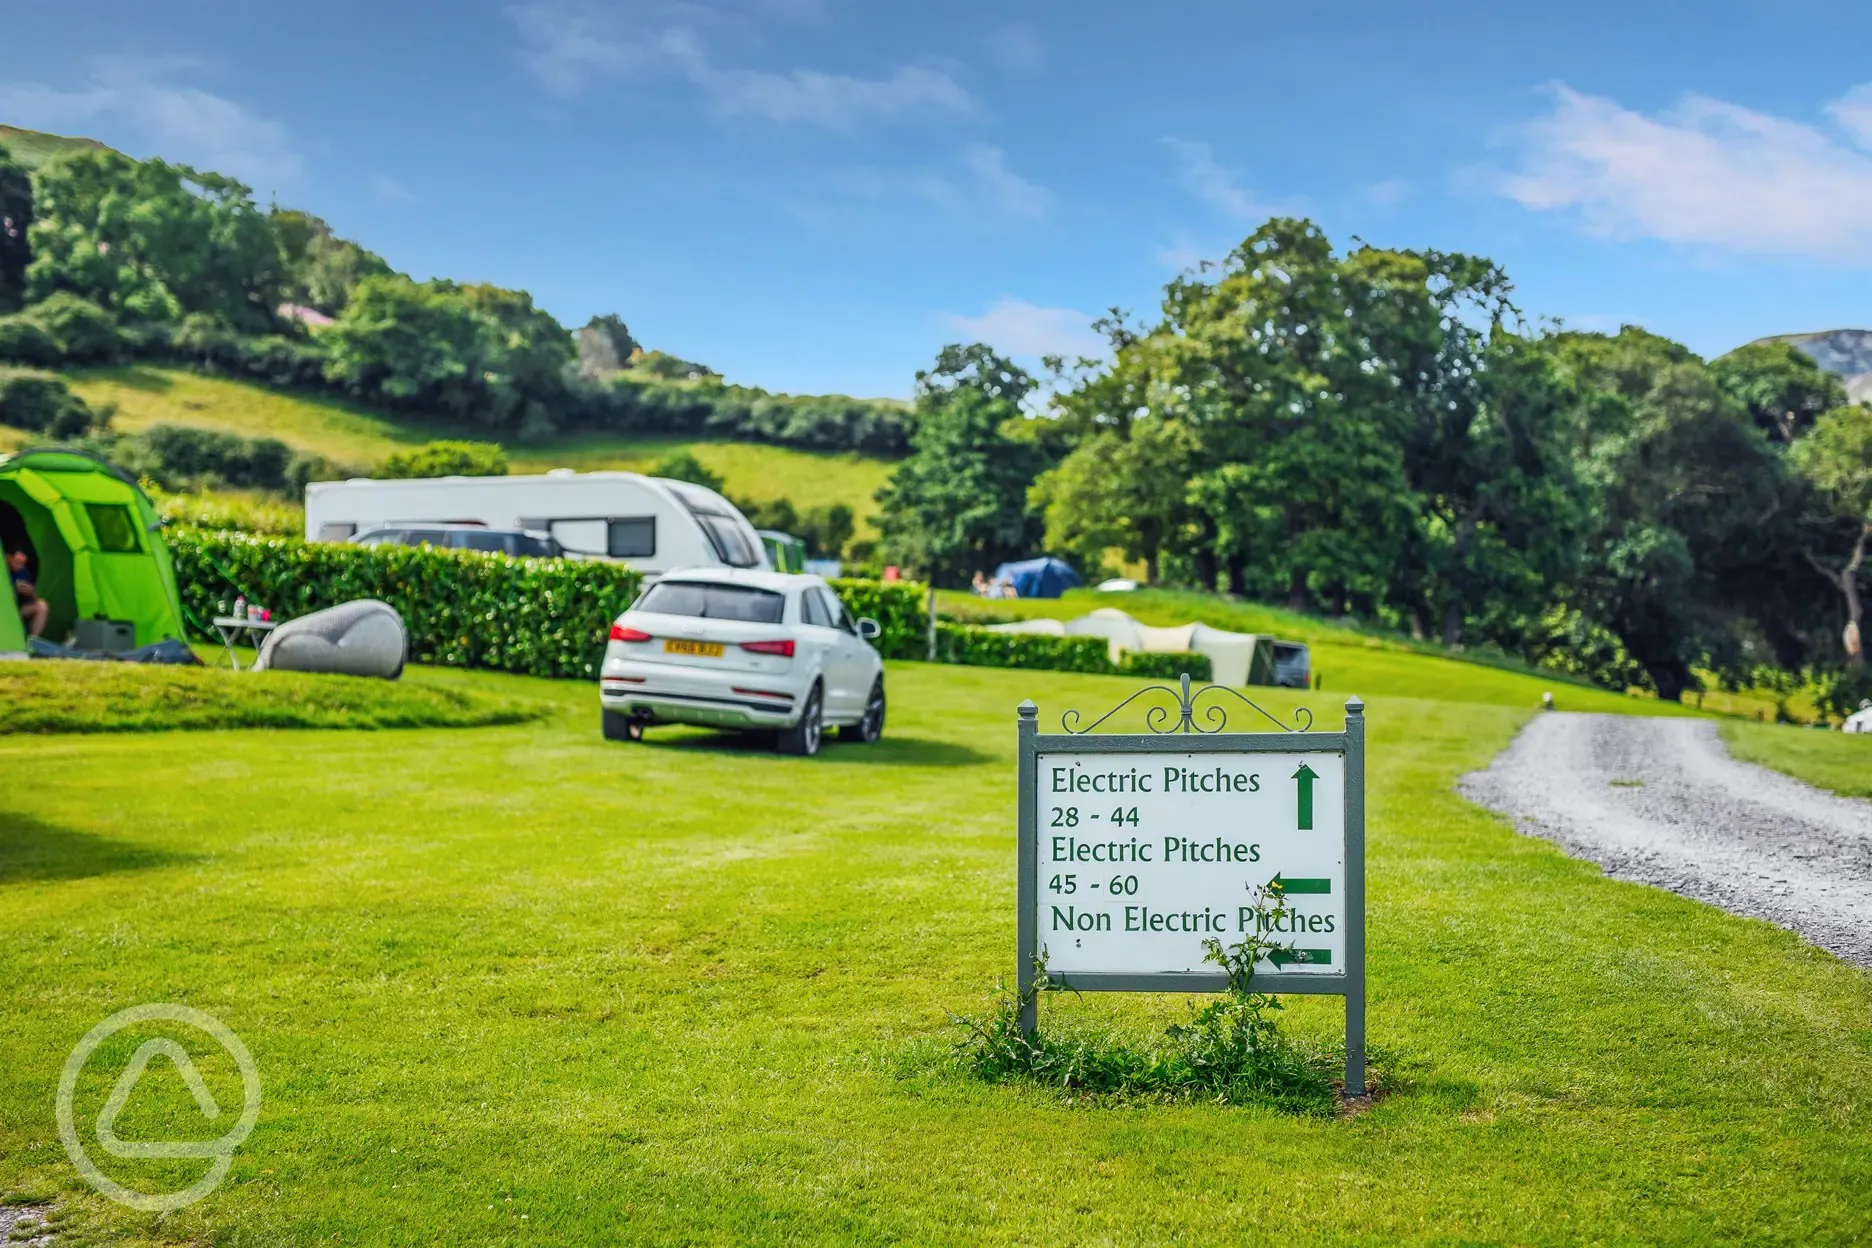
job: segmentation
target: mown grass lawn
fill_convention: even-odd
[[[1505,745],[1539,696],[1537,678],[1374,651],[1363,673],[1371,726],[1370,1031],[1401,1090],[1344,1122],[1197,1104],[1074,1104],[1052,1090],[975,1084],[938,1061],[950,1010],[976,1010],[1013,962],[1013,706],[1031,695],[1050,725],[1065,706],[1103,710],[1133,686],[1115,678],[891,665],[892,723],[884,743],[792,761],[701,732],[664,730],[643,747],[603,744],[589,687],[454,672],[439,678],[556,700],[554,718],[514,727],[373,733],[175,734],[0,739],[0,1036],[0,1194],[56,1197],[68,1212],[67,1237],[234,1244],[969,1243],[1856,1243],[1872,1233],[1872,980],[1782,931],[1603,875],[1459,800],[1451,782]],[[84,1188],[59,1148],[51,1113],[59,1069],[77,1039],[112,1011],[147,1001],[178,1001],[215,1013],[246,1041],[260,1067],[265,1108],[220,1191],[167,1220],[110,1206]],[[1042,1013],[1139,1033],[1184,1017],[1184,999],[1048,999]],[[173,1095],[139,1111],[151,1137],[192,1121],[194,1105]],[[1297,1000],[1286,1025],[1320,1037],[1338,1026],[1335,1006]],[[1577,709],[1651,709],[1650,704],[1579,690]],[[1351,683],[1303,699],[1328,727]],[[79,1093],[94,1116],[115,1072],[107,1067]],[[222,1104],[240,1099],[224,1068],[210,1068]],[[1304,695],[1268,694],[1285,711]]]
[[[1733,756],[1790,774],[1819,788],[1852,797],[1872,797],[1872,735],[1815,730],[1787,725],[1728,720],[1721,722],[1720,733]]]
[[[471,727],[523,722],[543,715],[539,700],[494,693],[446,674],[410,668],[399,681],[278,671],[252,672],[230,670],[221,653],[202,646],[203,667],[176,667],[89,661],[0,662],[0,733],[103,733],[218,729],[354,728],[363,729]],[[251,664],[253,652],[242,649],[241,662]]]

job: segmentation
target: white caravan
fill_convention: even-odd
[[[429,524],[475,524],[503,530],[532,530],[550,534],[571,554],[627,561],[633,568],[653,576],[676,567],[769,568],[760,535],[734,505],[714,491],[685,482],[615,471],[584,473],[558,468],[543,475],[392,480],[357,479],[309,483],[305,491],[306,539],[343,542],[371,529]]]

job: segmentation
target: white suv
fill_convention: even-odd
[[[882,660],[869,643],[880,626],[870,618],[853,621],[824,581],[817,576],[724,568],[689,568],[664,573],[612,626],[600,677],[603,734],[607,740],[639,741],[650,723],[678,723],[777,733],[777,747],[786,754],[815,755],[826,727],[838,726],[847,740],[876,742],[884,728],[885,700]]]

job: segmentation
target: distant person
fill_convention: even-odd
[[[50,606],[37,594],[34,576],[27,553],[23,550],[7,551],[6,560],[21,618],[29,636],[41,636],[46,628]]]
[[[973,575],[971,585],[973,593],[979,598],[989,598],[995,596],[993,586],[981,570],[976,570]]]

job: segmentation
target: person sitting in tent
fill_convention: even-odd
[[[27,553],[23,550],[7,551],[6,560],[22,621],[29,636],[41,636],[46,625],[51,605],[38,596]]]

